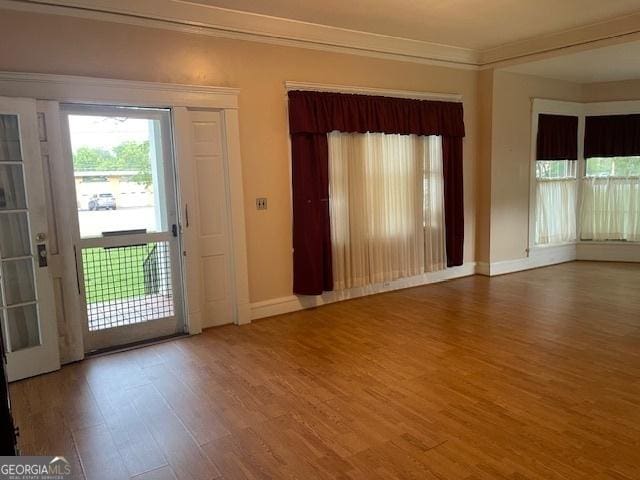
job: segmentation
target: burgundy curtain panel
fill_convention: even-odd
[[[536,160],[577,160],[578,130],[578,116],[540,114],[538,118],[537,149]]]
[[[634,156],[640,155],[640,114],[629,114],[626,115],[587,116],[585,120],[584,154],[585,158],[601,157]]]
[[[462,137],[458,136],[442,136],[443,162],[444,194],[445,240],[446,261],[448,267],[463,265],[464,227],[463,164],[463,152]]]
[[[357,133],[371,132],[393,134],[439,135],[443,139],[443,151],[446,251],[448,267],[463,264],[464,224],[463,181],[463,138],[465,134],[462,103],[420,100],[323,92],[291,91],[289,95],[289,120],[292,150],[294,293],[304,295],[317,295],[333,289],[328,189],[328,152],[327,133],[334,131]]]
[[[293,215],[294,281],[294,292],[301,294],[316,294],[333,289],[333,284],[329,211],[328,144],[326,133],[293,133],[291,137],[292,159]]]

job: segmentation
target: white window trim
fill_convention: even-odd
[[[545,245],[535,245],[536,199],[536,154],[538,123],[539,114],[553,114],[578,116],[578,163],[576,175],[578,183],[577,190],[577,199],[581,198],[582,179],[585,175],[584,142],[585,120],[586,116],[611,115],[640,113],[640,101],[622,101],[585,103],[532,98],[531,122],[530,171],[529,212],[529,237],[527,253],[529,257],[534,256],[536,252],[540,252],[569,245],[635,245],[640,246],[639,242],[609,241],[584,241],[580,240],[579,201],[576,212],[577,237],[575,242],[569,242]]]

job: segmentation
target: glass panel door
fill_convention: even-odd
[[[25,182],[18,124],[18,115],[6,115],[0,115],[0,259],[2,286],[2,307],[5,326],[5,346],[8,353],[40,344],[40,338],[37,312],[33,262],[30,242]]]
[[[68,105],[64,108],[69,130],[69,149],[73,162],[75,193],[78,212],[79,248],[78,259],[86,310],[85,342],[87,351],[103,349],[183,332],[182,298],[179,238],[169,110],[125,107],[79,106]]]
[[[43,189],[43,183],[34,100],[0,98],[0,319],[7,357],[9,379],[14,380],[59,368],[59,363],[55,319],[50,312],[54,312],[52,284],[47,265],[47,227]]]

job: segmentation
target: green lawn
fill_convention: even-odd
[[[83,249],[82,254],[84,273],[85,293],[87,303],[93,303],[141,296],[145,294],[145,288],[143,266],[144,261],[153,248],[154,244],[109,249],[97,248]]]

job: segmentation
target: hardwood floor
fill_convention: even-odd
[[[494,278],[478,276],[363,298],[254,322],[250,326],[213,328],[198,336],[72,364],[61,371],[13,384],[11,390],[24,454],[66,455],[78,478],[115,480],[296,478],[317,479],[636,479],[640,478],[640,264],[577,262]]]

